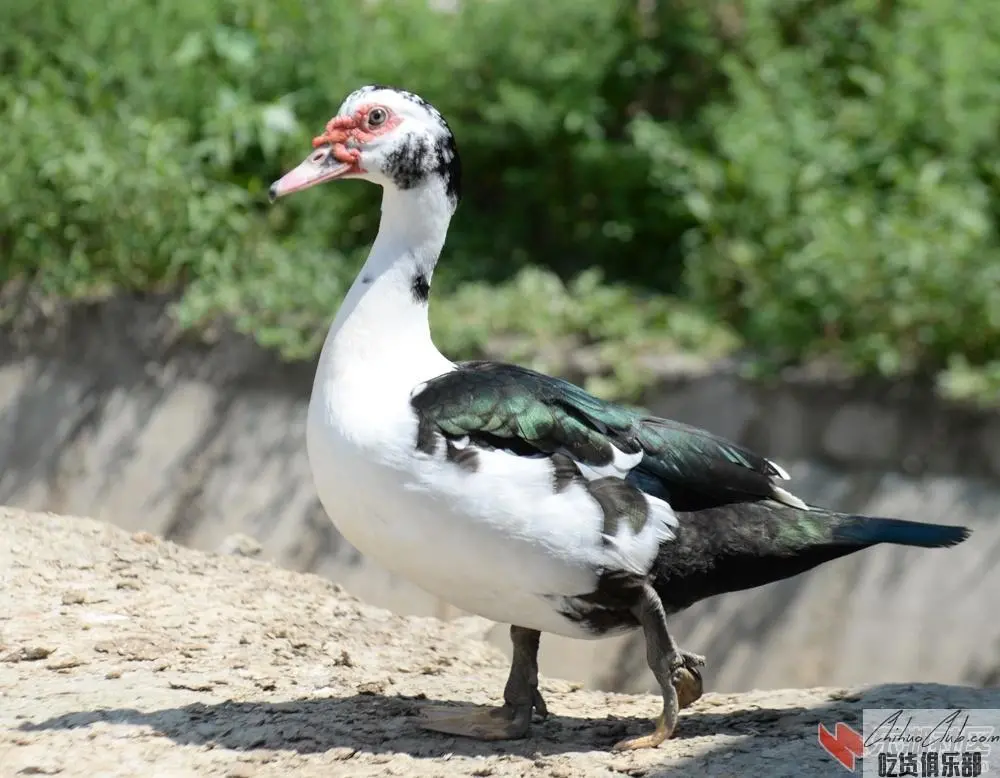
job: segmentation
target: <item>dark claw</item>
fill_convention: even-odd
[[[545,703],[537,687],[532,689],[532,702],[535,713],[543,720],[547,718],[549,714]]]

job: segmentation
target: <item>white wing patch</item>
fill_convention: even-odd
[[[780,502],[786,505],[808,511],[810,508],[804,501],[788,491],[780,487],[772,485],[773,496]]]
[[[768,464],[776,471],[777,477],[783,480],[790,480],[790,476],[785,469],[775,462],[771,460],[766,460]]]
[[[612,477],[623,479],[642,461],[644,454],[642,450],[634,454],[629,454],[611,445],[613,455],[611,463],[601,466],[595,466],[587,465],[574,459],[577,466],[583,476],[588,480],[594,480],[606,477]]]
[[[808,511],[810,508],[804,501],[789,491],[773,483],[772,480],[772,496],[779,502],[788,506]],[[772,460],[766,460],[768,464],[776,471],[776,477],[785,481],[791,480],[790,476],[786,470]]]
[[[446,499],[452,508],[467,517],[469,531],[476,527],[496,533],[495,545],[502,536],[513,546],[525,544],[508,562],[513,568],[522,568],[534,554],[547,559],[552,571],[544,574],[541,565],[536,572],[545,582],[538,592],[570,594],[585,590],[592,582],[576,589],[566,581],[548,580],[562,576],[559,569],[583,564],[580,574],[594,575],[600,570],[620,570],[640,576],[648,575],[663,543],[674,540],[679,522],[670,505],[624,482],[624,477],[642,460],[643,453],[628,454],[615,448],[611,463],[601,468],[588,468],[577,460],[572,460],[580,475],[561,486],[557,485],[552,461],[547,456],[525,457],[506,451],[479,448],[468,436],[448,439],[450,449],[467,452],[475,458],[475,464],[467,469],[448,459],[447,446],[439,444],[427,460],[429,468],[423,472],[423,487]],[[645,508],[645,521],[639,524],[626,515],[604,516],[605,507],[592,494],[590,484],[601,478],[614,479],[614,489],[630,492],[632,499],[620,512]],[[613,535],[604,530],[613,526]],[[494,551],[500,553],[501,542]]]
[[[616,535],[601,534],[606,543],[605,550],[609,557],[609,566],[643,576],[650,571],[662,544],[675,539],[678,520],[672,508],[665,502],[649,495],[644,495],[647,504],[648,514],[646,522],[638,533],[634,532],[630,523],[624,520],[618,522]]]

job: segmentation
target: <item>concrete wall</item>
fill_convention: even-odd
[[[710,688],[735,691],[756,687],[829,685],[907,680],[1000,684],[1000,564],[1000,414],[946,406],[916,386],[849,385],[794,376],[773,385],[750,384],[727,370],[695,368],[663,375],[645,402],[652,410],[748,443],[788,466],[800,496],[838,509],[971,525],[977,530],[971,541],[951,550],[880,548],[838,561],[790,581],[702,603],[674,619],[674,631],[683,646],[708,654]],[[0,504],[94,516],[130,529],[145,529],[194,547],[218,550],[230,547],[239,532],[255,538],[275,563],[332,577],[364,599],[405,613],[446,616],[458,613],[364,560],[334,531],[315,498],[305,454],[304,423],[313,365],[286,366],[244,339],[227,334],[211,345],[186,341],[173,330],[159,300],[119,300],[64,312],[54,324],[35,324],[0,336]],[[543,638],[542,671],[614,690],[640,690],[651,685],[637,640],[578,642]],[[506,631],[499,627],[492,637],[505,647]]]

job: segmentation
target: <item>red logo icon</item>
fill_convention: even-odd
[[[822,723],[818,723],[818,740],[821,747],[848,770],[854,773],[856,759],[863,756],[864,746],[862,736],[855,730],[842,722],[837,722],[833,733],[826,729]]]

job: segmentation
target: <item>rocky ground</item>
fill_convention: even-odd
[[[567,681],[544,679],[542,685],[552,716],[535,727],[532,739],[489,745],[420,731],[412,718],[425,702],[497,704],[505,676],[506,658],[479,639],[491,625],[474,618],[445,623],[430,619],[404,618],[364,605],[327,580],[286,571],[239,556],[211,556],[88,520],[0,509],[0,775],[117,776],[264,778],[268,776],[552,776],[786,776],[846,774],[816,745],[817,722],[859,721],[862,707],[1000,707],[1000,691],[917,684],[858,689],[780,690],[737,695],[709,694],[684,713],[677,737],[657,750],[630,754],[609,753],[609,747],[624,736],[644,731],[658,710],[658,698],[588,692]]]

